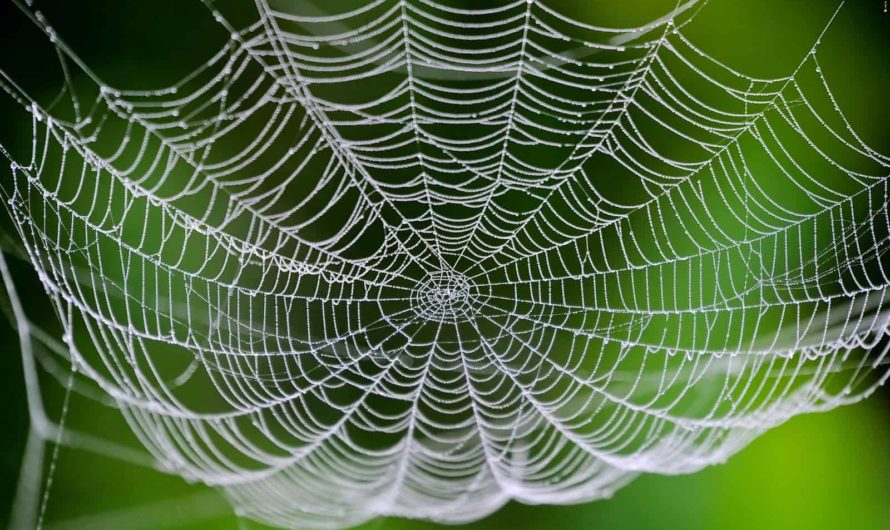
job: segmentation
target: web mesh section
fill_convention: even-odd
[[[31,160],[8,158],[13,174],[2,190],[28,256],[55,305],[74,370],[102,389],[163,469],[222,488],[241,515],[284,527],[343,527],[385,514],[458,522],[486,516],[510,499],[533,503],[573,503],[607,496],[641,472],[682,474],[724,460],[759,434],[795,415],[860,400],[885,379],[889,158],[865,145],[847,121],[820,70],[818,41],[787,77],[760,80],[707,56],[683,32],[700,7],[694,0],[641,27],[615,28],[581,24],[539,0],[502,3],[483,9],[462,9],[428,0],[377,0],[332,16],[309,4],[260,1],[246,25],[208,2],[209,12],[232,36],[220,52],[174,86],[152,91],[120,91],[99,80],[38,13],[32,16],[56,51],[68,81],[52,105],[42,105],[0,70],[0,84],[33,118]]]

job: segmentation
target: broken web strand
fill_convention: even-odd
[[[4,253],[0,251],[0,271],[7,297],[11,305],[20,342],[30,422],[30,429],[28,435],[23,463],[10,523],[11,529],[28,528],[42,529],[51,492],[68,411],[69,401],[73,386],[75,368],[72,364],[64,386],[65,390],[59,422],[53,429],[55,433],[44,485],[40,486],[43,467],[43,455],[47,425],[37,375],[37,370],[32,353],[31,325],[24,312],[9,270]],[[34,500],[27,498],[29,494],[34,496]]]

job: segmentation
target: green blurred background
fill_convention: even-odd
[[[570,507],[509,505],[491,517],[461,528],[494,529],[580,528],[637,529],[890,529],[890,397],[886,391],[862,403],[825,414],[800,416],[766,434],[727,463],[687,477],[643,476],[605,501]],[[74,51],[110,84],[122,88],[148,88],[168,85],[193,69],[218,49],[227,36],[199,0],[36,2]],[[260,528],[256,523],[237,519],[221,495],[205,487],[185,483],[182,479],[86,451],[64,446],[59,450],[45,520],[46,529],[227,529]],[[748,74],[764,76],[784,75],[793,70],[839,4],[832,0],[712,0],[687,30],[691,39],[708,52]],[[890,153],[890,38],[890,19],[882,0],[848,0],[823,42],[819,58],[846,115],[867,143],[883,153]],[[0,393],[3,427],[0,431],[0,519],[11,510],[29,426],[16,331],[4,320],[0,325],[4,350],[0,358]],[[41,87],[41,59],[29,43],[35,31],[7,0],[0,0],[0,55],[5,66],[30,71],[32,86]],[[563,11],[579,19],[617,24],[634,24],[669,11],[675,3],[637,0],[630,2],[562,1]],[[0,93],[0,143],[10,148],[30,143],[29,116]],[[55,329],[50,311],[39,301],[43,290],[25,262],[9,257],[20,295],[31,301],[33,319],[45,319],[47,329]],[[126,425],[113,419],[113,411],[96,412],[84,399],[71,402],[70,422],[126,437]],[[381,518],[362,527],[383,529],[438,528],[431,523]],[[44,391],[50,416],[58,417],[63,392],[48,379]],[[4,218],[0,225],[10,235],[9,220]],[[52,458],[52,444],[47,445],[46,462]]]

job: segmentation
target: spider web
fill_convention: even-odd
[[[41,13],[21,5],[57,51],[65,82],[57,98],[43,105],[0,69],[0,86],[32,115],[31,159],[17,159],[4,148],[13,176],[2,188],[18,234],[63,326],[62,344],[41,335],[22,310],[4,260],[3,271],[26,357],[32,365],[34,338],[52,346],[71,368],[56,375],[70,391],[86,384],[118,409],[161,469],[223,489],[240,516],[284,527],[345,527],[385,514],[457,522],[481,518],[511,499],[532,503],[571,503],[606,497],[640,473],[687,473],[724,460],[756,436],[795,415],[858,401],[887,378],[888,158],[865,145],[843,115],[818,64],[818,40],[789,75],[769,80],[747,76],[701,51],[682,31],[702,6],[693,0],[639,28],[600,27],[580,22],[537,0],[469,10],[427,0],[378,0],[330,15],[307,3],[258,0],[250,22],[208,1],[209,14],[232,35],[220,52],[172,87],[147,91],[119,90],[103,82],[68,47]],[[37,429],[60,444],[63,425]]]

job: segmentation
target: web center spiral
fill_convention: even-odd
[[[417,314],[428,320],[444,322],[457,322],[469,319],[476,312],[476,290],[471,281],[464,275],[454,271],[436,271],[425,278],[412,292],[412,305]]]

